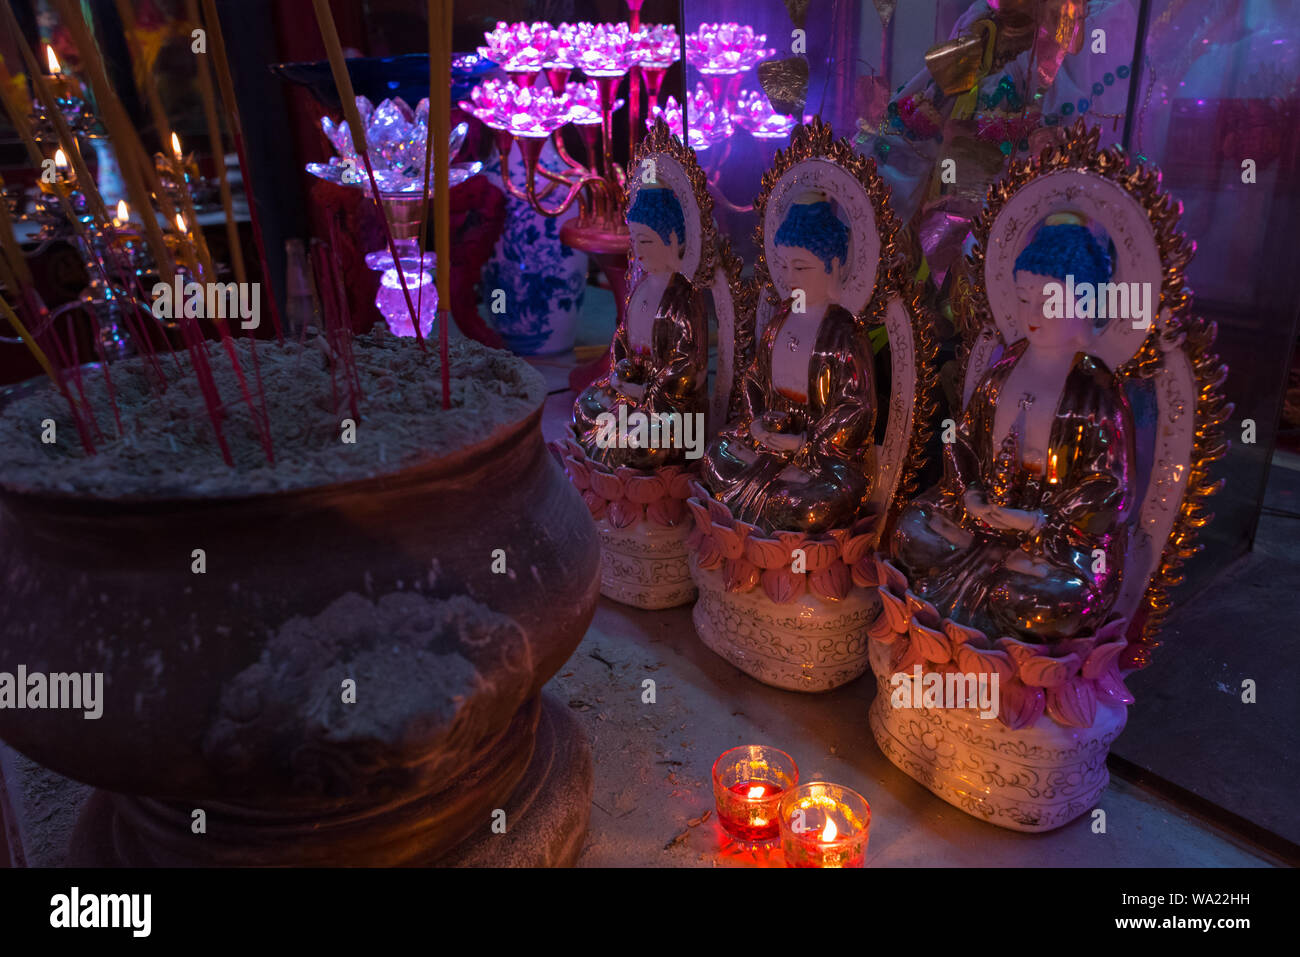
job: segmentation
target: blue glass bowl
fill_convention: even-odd
[[[346,61],[352,84],[357,95],[366,97],[376,104],[385,99],[400,97],[413,107],[427,95],[429,87],[428,54],[410,54],[402,56],[350,58]],[[318,102],[327,109],[337,113],[342,108],[328,61],[271,64],[270,69],[276,75],[307,88]],[[465,98],[486,74],[496,69],[497,64],[474,53],[453,54],[451,100],[454,104]]]

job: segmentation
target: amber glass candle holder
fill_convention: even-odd
[[[773,840],[779,835],[778,811],[781,798],[797,785],[798,773],[796,764],[788,754],[773,747],[750,745],[732,748],[720,755],[713,766],[712,781],[719,821],[726,832],[738,840],[752,843]]]
[[[778,816],[782,847],[787,867],[863,867],[865,862],[870,820],[870,808],[866,798],[849,788],[825,782],[810,782],[788,791],[781,799]]]

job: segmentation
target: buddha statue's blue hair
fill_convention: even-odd
[[[824,263],[826,272],[830,274],[832,261],[838,258],[842,266],[848,259],[849,227],[837,217],[828,201],[820,201],[811,203],[796,203],[792,204],[776,234],[775,245],[807,249]]]
[[[680,244],[685,245],[686,239],[686,230],[684,214],[679,201],[671,189],[665,188],[642,187],[638,189],[626,217],[628,223],[636,222],[652,228],[659,236],[665,244],[669,244],[672,233],[676,233]]]
[[[1014,272],[1025,271],[1063,281],[1071,274],[1076,283],[1096,284],[1109,281],[1112,271],[1111,258],[1091,232],[1084,226],[1072,223],[1045,225],[1040,227],[1033,239],[1018,256],[1014,265]]]

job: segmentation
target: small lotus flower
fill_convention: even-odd
[[[499,21],[494,30],[484,34],[486,45],[478,48],[480,55],[496,63],[508,72],[527,72],[541,69],[551,44],[552,26],[546,22],[522,23],[507,23]]]
[[[695,33],[686,36],[687,61],[704,75],[732,75],[748,71],[760,61],[774,55],[775,50],[762,47],[767,36],[754,33],[752,28],[735,23],[702,23]]]
[[[675,26],[671,24],[645,25],[634,37],[634,54],[636,62],[643,67],[666,69],[680,59],[680,42]]]
[[[730,114],[735,123],[748,131],[757,139],[782,139],[788,137],[796,124],[796,117],[776,113],[772,108],[770,102],[765,94],[753,90],[742,92]]]
[[[603,120],[599,89],[594,81],[583,82],[568,82],[562,94],[569,122],[579,125],[600,125]],[[624,106],[625,100],[615,100],[612,106],[612,112],[616,112]]]
[[[590,27],[589,32],[584,29],[579,32],[577,52],[572,58],[575,66],[579,68],[589,77],[611,77],[624,75],[636,62],[636,43],[626,23],[610,24],[579,24],[583,28]]]
[[[358,96],[356,101],[365,129],[366,148],[380,192],[387,194],[423,191],[424,185],[424,169],[426,145],[428,140],[428,100],[423,98],[414,110],[400,98],[385,100],[375,107],[366,97]],[[309,173],[332,182],[369,187],[362,158],[357,154],[348,122],[336,124],[326,115],[321,121],[324,134],[338,154],[326,164],[310,163],[306,168]],[[452,163],[449,172],[450,184],[455,186],[481,171],[482,163]],[[449,155],[454,157],[464,141],[469,126],[463,122],[452,129],[449,141]]]

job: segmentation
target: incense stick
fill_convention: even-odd
[[[237,282],[242,286],[248,282],[238,228],[233,211],[233,199],[225,162],[225,148],[215,100],[213,82],[208,63],[208,53],[206,49],[198,55],[198,78],[214,165],[217,171],[221,199],[225,216],[225,226],[232,268]],[[201,23],[197,0],[186,0],[186,16],[193,23]]]
[[[442,408],[450,408],[449,334],[450,306],[450,211],[449,207],[450,61],[452,17],[452,0],[429,0],[428,14],[430,53],[429,127],[434,133],[434,164],[436,176],[434,206],[436,265],[436,283],[438,296],[439,351],[441,368]]]
[[[273,326],[279,341],[284,341],[278,303],[275,294],[275,284],[268,265],[252,177],[244,146],[242,128],[221,26],[214,0],[202,0],[204,22],[212,46],[214,67],[222,100],[226,110],[227,120],[238,157],[253,231]]]
[[[390,230],[381,195],[370,159],[365,128],[356,105],[354,92],[328,0],[311,0],[326,48],[331,70],[347,121],[355,152],[362,158],[375,202],[378,208],[387,246],[392,257],[417,340],[423,350],[424,343],[418,315],[407,284],[405,271]]]

